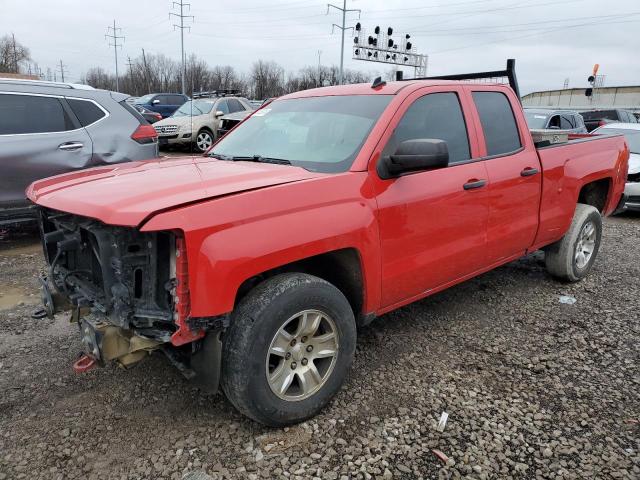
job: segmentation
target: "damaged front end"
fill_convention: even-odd
[[[86,370],[95,364],[103,365],[106,361],[117,360],[121,366],[129,366],[144,358],[150,352],[161,349],[188,379],[198,377],[191,364],[198,365],[203,347],[220,349],[219,335],[209,335],[218,342],[203,341],[207,330],[221,329],[225,326],[223,320],[194,322],[189,319],[189,296],[186,252],[181,232],[140,232],[137,228],[106,225],[96,220],[43,208],[40,212],[40,225],[48,273],[42,284],[44,310],[49,317],[58,311],[70,309],[72,320],[78,323],[86,357],[74,367],[78,371]],[[217,372],[214,379],[217,385]]]

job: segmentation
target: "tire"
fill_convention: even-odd
[[[353,312],[347,299],[336,287],[321,279],[307,274],[292,273],[274,276],[255,287],[240,303],[232,314],[230,326],[223,339],[222,376],[222,389],[231,403],[243,414],[265,425],[279,427],[301,422],[317,414],[341,388],[353,359],[356,342],[356,326]],[[307,334],[316,326],[317,334],[307,336],[299,330],[302,325],[307,326]],[[292,377],[287,388],[285,380]],[[286,390],[278,394],[281,385]]]
[[[548,247],[545,251],[545,262],[547,270],[552,276],[565,281],[576,282],[584,278],[590,271],[595,261],[600,246],[602,233],[602,219],[598,210],[593,206],[582,204],[577,204],[573,219],[568,231],[562,239]],[[592,235],[584,236],[592,230]],[[579,248],[583,253],[583,258],[579,253]],[[591,251],[588,257],[584,252]]]
[[[200,152],[203,153],[208,150],[209,147],[214,144],[215,139],[213,133],[207,129],[201,129],[197,134],[195,142],[196,149]]]

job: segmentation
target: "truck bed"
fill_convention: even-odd
[[[542,167],[543,176],[540,212],[540,225],[533,250],[541,246],[555,241],[562,237],[570,224],[575,206],[578,201],[583,185],[600,180],[607,185],[607,195],[601,209],[603,215],[611,214],[617,206],[617,201],[624,190],[627,168],[628,149],[623,135],[611,136],[596,136],[588,134],[572,135],[567,143],[549,145],[537,149]],[[610,178],[614,170],[614,179]]]

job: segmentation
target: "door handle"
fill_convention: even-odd
[[[83,147],[83,143],[79,142],[68,142],[60,145],[59,145],[58,149],[65,151],[72,151],[80,149]]]
[[[539,173],[539,171],[537,168],[527,167],[520,172],[520,175],[523,177],[527,177],[535,175]]]
[[[486,184],[486,180],[471,180],[463,185],[464,190],[468,190],[480,188],[484,187]]]

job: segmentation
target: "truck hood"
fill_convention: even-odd
[[[56,176],[37,181],[29,186],[26,193],[29,199],[39,205],[61,211],[94,218],[108,224],[127,226],[137,226],[155,213],[195,202],[246,191],[252,190],[324,176],[295,166],[247,162],[224,161],[205,157],[183,157],[170,160],[160,160],[128,163],[94,168]]]

